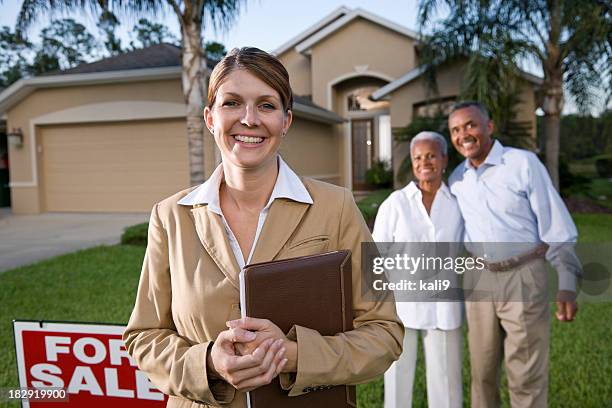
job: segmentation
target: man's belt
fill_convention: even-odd
[[[542,244],[535,248],[534,250],[524,254],[509,258],[503,261],[490,263],[485,262],[485,265],[488,270],[494,272],[504,272],[521,266],[533,260],[544,257],[548,248],[548,244]]]

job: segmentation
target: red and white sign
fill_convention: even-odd
[[[55,407],[59,408],[80,407],[165,407],[167,397],[154,386],[143,372],[137,369],[136,363],[128,354],[121,339],[125,326],[114,325],[80,324],[14,321],[14,331],[20,387],[37,389],[62,388],[66,390],[69,401],[47,401],[41,400],[31,401],[23,400],[23,407]]]

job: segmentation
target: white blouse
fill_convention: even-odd
[[[274,200],[278,198],[286,198],[296,201],[308,204],[313,204],[313,200],[300,179],[278,154],[278,172],[277,179],[270,197],[266,205],[260,213],[255,236],[247,259],[244,259],[241,249],[236,238],[224,216],[221,210],[219,194],[220,194],[220,186],[224,176],[222,164],[219,164],[207,181],[191,192],[179,201],[178,204],[191,206],[197,204],[208,204],[210,211],[220,215],[225,227],[229,243],[240,269],[250,262],[252,256],[270,208]]]
[[[463,236],[463,220],[457,203],[447,186],[443,182],[436,194],[429,215],[422,201],[422,193],[415,183],[411,182],[405,188],[395,191],[381,204],[375,222],[373,233],[374,240],[378,242],[462,242]],[[416,329],[434,329],[451,330],[460,327],[463,322],[463,302],[397,302],[397,312],[406,327]]]

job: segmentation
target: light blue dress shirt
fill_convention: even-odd
[[[490,245],[479,254],[485,256],[492,263],[528,252],[543,242],[550,246],[545,257],[555,268],[559,275],[559,289],[576,291],[576,278],[581,272],[581,266],[574,250],[574,245],[577,239],[577,229],[563,201],[553,186],[547,171],[534,153],[525,150],[501,146],[500,141],[495,141],[485,161],[476,169],[466,160],[455,169],[449,179],[450,190],[457,199],[465,224],[465,242],[470,243],[513,243],[515,244]]]

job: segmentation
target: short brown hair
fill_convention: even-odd
[[[288,72],[279,60],[274,56],[264,51],[254,47],[233,48],[217,65],[216,65],[211,74],[208,87],[208,107],[212,108],[219,88],[230,73],[238,69],[244,69],[264,82],[278,92],[285,112],[292,109],[293,101],[293,97]]]

